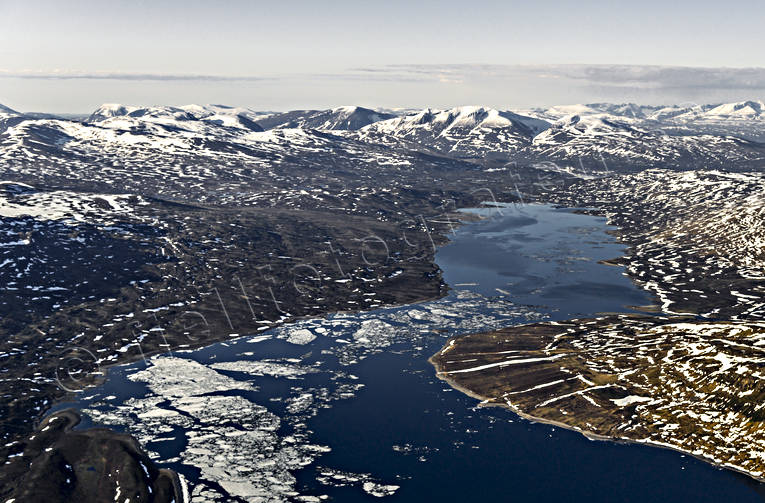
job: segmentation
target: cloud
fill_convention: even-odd
[[[30,85],[6,85],[3,91],[4,99],[33,104],[25,107],[69,112],[55,101],[40,101],[40,96],[57,96],[40,90],[53,88],[81,96],[77,110],[92,106],[91,100],[99,96],[96,101],[151,102],[163,103],[184,100],[190,102],[237,102],[268,109],[281,109],[332,106],[355,101],[371,106],[402,107],[448,107],[474,103],[501,108],[545,107],[563,103],[626,102],[660,105],[683,103],[721,103],[762,98],[765,94],[765,68],[726,68],[635,65],[590,65],[584,64],[550,65],[442,64],[397,64],[393,65],[371,65],[319,72],[300,71],[251,75],[218,75],[198,73],[174,73],[79,71],[64,70],[36,71],[0,70],[0,84],[8,84],[13,79],[26,79]],[[236,81],[252,85],[225,85]],[[251,90],[255,85],[260,89],[257,94]]]
[[[629,65],[512,65],[456,64],[443,65],[431,64],[391,65],[383,67],[357,68],[352,70],[371,79],[398,76],[402,78],[430,81],[464,82],[486,80],[527,81],[531,80],[550,81],[567,81],[583,86],[606,87],[651,90],[765,90],[765,68],[729,68]]]
[[[269,77],[251,76],[235,76],[192,74],[170,74],[136,73],[89,72],[59,71],[46,72],[38,71],[18,71],[0,70],[0,78],[10,78],[44,80],[109,80],[132,81],[171,81],[210,82],[257,81],[273,80]]]
[[[350,68],[343,72],[306,74],[299,73],[274,76],[251,76],[196,74],[164,74],[152,73],[53,71],[22,71],[0,70],[0,78],[10,78],[48,80],[89,80],[207,82],[249,82],[282,80],[287,81],[334,80],[399,82],[412,82],[458,84],[482,81],[538,81],[543,82],[566,81],[581,86],[605,87],[641,90],[713,90],[765,90],[765,68],[719,68],[627,65],[543,65],[437,64],[398,64],[393,65]]]
[[[599,65],[575,68],[568,71],[564,69],[563,73],[571,78],[602,85],[645,87],[659,89],[765,89],[765,68],[729,68],[697,67],[633,66],[627,65],[613,65],[603,66]]]

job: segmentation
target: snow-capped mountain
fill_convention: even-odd
[[[236,127],[243,124],[249,129],[256,131],[264,129],[257,124],[258,121],[273,114],[269,112],[259,112],[247,108],[230,106],[215,104],[209,104],[203,106],[193,104],[179,107],[190,113],[199,120],[203,120],[207,122],[215,123],[222,126],[229,126]]]
[[[275,129],[295,128],[329,130],[356,130],[373,123],[396,117],[392,114],[355,106],[346,106],[327,110],[297,110],[279,114],[275,114],[259,120],[258,123],[264,130]]]
[[[761,101],[751,100],[739,102],[716,104],[700,104],[690,103],[665,106],[637,105],[632,103],[620,104],[599,103],[555,106],[545,109],[533,109],[522,113],[553,122],[574,115],[584,118],[597,118],[629,124],[648,130],[657,130],[669,135],[708,134],[720,136],[732,135],[758,141],[765,141],[765,130],[762,126],[765,119],[765,104]]]
[[[188,130],[195,130],[210,125],[246,129],[252,131],[260,131],[264,130],[255,122],[266,115],[246,109],[216,105],[188,105],[180,107],[161,106],[151,107],[136,107],[117,104],[105,104],[100,107],[88,118],[86,122],[116,129],[135,129],[144,127],[148,124],[173,128],[179,127]]]
[[[632,170],[654,165],[676,169],[706,168],[745,169],[765,167],[765,145],[747,139],[698,133],[692,130],[674,134],[663,129],[648,118],[658,108],[633,105],[592,104],[553,107],[535,117],[480,107],[461,107],[449,110],[426,110],[373,124],[353,133],[362,140],[482,162],[509,161],[533,163],[552,161],[564,167],[596,169],[603,169],[604,165],[613,170]],[[565,112],[582,112],[584,115],[567,115],[551,123],[541,117],[556,117]]]
[[[137,107],[104,104],[85,121],[6,114],[0,117],[0,156],[9,180],[38,183],[41,172],[53,183],[69,184],[76,179],[86,185],[96,183],[100,192],[124,185],[167,197],[218,200],[219,194],[210,194],[210,184],[226,186],[227,197],[253,182],[275,189],[295,177],[332,179],[335,173],[371,180],[405,170],[427,169],[507,169],[508,162],[528,166],[553,161],[563,171],[582,168],[632,171],[645,168],[750,170],[765,168],[765,144],[733,136],[703,135],[688,125],[682,134],[673,134],[652,125],[647,109],[636,110],[634,105],[560,107],[556,112],[576,110],[598,113],[568,116],[551,123],[543,119],[482,107],[468,106],[445,110],[426,110],[374,122],[356,130],[338,130],[385,116],[367,109],[349,107],[310,114],[292,111],[292,120],[285,122],[285,114],[265,118],[253,110],[215,105]],[[759,109],[751,104],[742,107],[710,108],[720,117],[737,113],[746,118]],[[645,119],[620,119],[615,113],[641,113]],[[751,124],[757,121],[738,119],[740,123]],[[273,128],[262,132],[261,124]]]
[[[673,133],[686,134],[690,131],[702,132],[717,135],[734,135],[759,141],[765,141],[765,104],[761,101],[750,100],[741,102],[719,104],[715,105],[695,105],[687,107],[668,107],[658,111],[648,119],[656,121],[657,125],[667,131]]]
[[[584,104],[558,105],[543,109],[538,108],[520,112],[549,121],[554,122],[567,117],[576,115],[582,117],[601,117],[605,118],[618,119],[624,122],[639,122],[649,117],[662,107],[629,103],[616,104],[608,103],[592,103]]]
[[[113,103],[108,103],[102,105],[91,114],[86,122],[98,122],[114,117],[126,116],[131,112],[139,109],[139,107],[126,106],[124,105]]]
[[[420,153],[397,149],[315,129],[276,129],[268,131],[256,131],[209,119],[216,115],[197,116],[198,111],[167,107],[132,110],[125,106],[126,114],[116,114],[91,122],[82,122],[58,119],[26,119],[0,132],[0,178],[38,185],[42,176],[50,185],[105,192],[127,190],[178,200],[220,204],[236,200],[243,202],[239,194],[252,194],[255,186],[258,192],[278,191],[285,187],[324,185],[340,177],[353,179],[354,183],[377,184],[382,176],[392,184],[397,173],[448,170],[456,169],[462,171],[480,170],[480,166],[469,164],[446,158],[431,158]],[[105,117],[114,107],[99,112],[98,117]]]
[[[0,105],[0,114],[14,115],[18,115],[18,112],[8,107],[1,104]]]
[[[753,120],[751,119],[761,120],[765,119],[765,104],[761,101],[745,101],[745,102],[721,104],[707,111],[703,116],[704,119],[742,119]]]
[[[672,123],[675,121],[691,121],[697,119],[711,109],[715,107],[714,105],[704,105],[688,104],[686,105],[676,105],[661,107],[648,114],[646,117],[649,121],[656,121],[662,123],[667,122]]]
[[[588,117],[573,116],[562,119],[534,138],[532,144],[520,154],[528,159],[547,160],[573,165],[605,167],[609,169],[634,169],[656,166],[677,169],[700,169],[717,168],[741,170],[765,167],[765,144],[730,136],[717,136],[705,134],[670,135],[660,130],[647,129],[600,114]]]
[[[398,143],[413,148],[466,158],[476,158],[491,154],[512,154],[530,144],[534,136],[549,127],[549,123],[543,120],[488,108],[473,106],[466,106],[445,110],[428,109],[373,124],[358,131],[358,138],[388,144]]]
[[[0,133],[1,133],[11,126],[21,123],[25,118],[23,115],[10,108],[0,104]]]
[[[708,124],[717,123],[722,124],[726,123],[735,124],[744,121],[765,121],[765,104],[760,101],[745,101],[732,103],[696,105],[696,104],[662,107],[645,116],[649,120],[663,122],[668,122],[672,124]]]

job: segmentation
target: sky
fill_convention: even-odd
[[[700,103],[765,98],[765,2],[757,1],[558,1],[375,1],[236,1],[0,0],[0,103],[21,111],[84,113],[111,102],[136,105],[222,103],[266,111],[356,105],[391,108],[446,107],[471,104],[513,109],[583,102]]]

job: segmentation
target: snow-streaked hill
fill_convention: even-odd
[[[400,173],[458,169],[465,172],[481,168],[445,158],[432,158],[419,153],[395,149],[313,129],[277,129],[263,132],[219,123],[206,117],[198,118],[190,111],[164,107],[140,110],[140,114],[115,115],[92,123],[53,119],[25,120],[0,132],[0,178],[39,185],[42,178],[46,184],[108,193],[125,191],[154,195],[169,199],[220,204],[233,203],[244,204],[243,197],[258,198],[255,194],[281,191],[286,187],[326,185],[341,177],[345,186],[349,178],[356,184],[377,185],[381,176],[392,184]]]
[[[707,111],[702,117],[706,119],[725,119],[729,118],[736,119],[754,119],[761,120],[765,119],[765,104],[761,101],[745,101],[745,102],[721,104]]]
[[[765,141],[765,130],[762,126],[765,119],[765,103],[757,100],[717,104],[705,104],[687,103],[675,105],[657,106],[650,105],[597,103],[555,106],[544,109],[533,109],[522,113],[554,122],[572,115],[577,115],[583,118],[598,118],[630,124],[647,130],[657,130],[669,135],[708,134],[719,136],[732,135],[758,141]]]
[[[218,198],[209,194],[209,184],[225,184],[229,195],[255,181],[271,188],[285,185],[285,179],[298,176],[333,177],[335,173],[371,180],[393,173],[441,163],[465,169],[468,160],[474,169],[507,169],[508,163],[527,166],[553,162],[560,172],[583,168],[632,172],[646,168],[751,170],[765,168],[765,144],[729,135],[711,135],[694,128],[692,121],[676,134],[655,117],[714,112],[715,118],[737,114],[737,124],[759,124],[752,114],[759,109],[752,101],[740,106],[701,108],[675,114],[664,108],[604,104],[555,108],[555,114],[577,110],[590,115],[568,115],[552,123],[541,118],[477,106],[467,106],[444,110],[427,109],[397,117],[367,109],[350,107],[307,113],[298,111],[266,117],[252,110],[218,105],[136,107],[113,104],[103,105],[85,121],[8,114],[0,118],[0,159],[10,180],[37,182],[41,172],[58,184],[78,179],[102,192],[126,184],[169,197]],[[617,113],[644,118],[621,118]],[[262,132],[261,124],[272,129]]]
[[[325,110],[297,110],[269,116],[258,121],[258,124],[266,130],[273,129],[295,128],[329,130],[356,130],[376,122],[393,118],[394,114],[376,111],[366,108],[355,106],[346,106]]]
[[[609,223],[619,227],[622,241],[631,247],[623,263],[629,275],[639,284],[656,295],[662,304],[662,311],[670,313],[693,313],[712,318],[765,319],[764,287],[762,281],[765,276],[765,198],[761,197],[765,189],[765,173],[732,173],[713,170],[675,171],[652,169],[633,174],[612,177],[607,181],[583,181],[570,189],[574,197],[556,200],[559,204],[585,207],[596,206],[609,217]]]
[[[256,121],[265,116],[249,109],[230,107],[219,105],[188,105],[180,107],[161,106],[151,107],[136,107],[117,104],[105,104],[100,107],[88,118],[86,122],[106,127],[121,129],[132,129],[144,127],[149,124],[174,128],[179,127],[186,130],[204,130],[205,125],[222,126],[246,129],[252,131],[262,131],[261,127],[257,125]]]
[[[539,119],[477,106],[465,106],[446,110],[438,110],[428,109],[373,124],[358,131],[358,137],[365,140],[389,144],[399,143],[411,147],[467,158],[479,158],[491,153],[511,154],[530,144],[534,136],[549,127],[549,122]]]
[[[638,127],[633,123],[623,122],[610,116],[599,114],[588,117],[571,116],[554,123],[552,127],[536,136],[530,147],[520,153],[528,159],[547,160],[573,165],[588,165],[617,170],[633,170],[651,167],[664,167],[676,169],[701,169],[718,168],[736,170],[765,168],[765,144],[730,136],[718,136],[703,134],[669,135],[665,131]]]

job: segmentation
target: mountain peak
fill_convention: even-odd
[[[342,114],[351,114],[361,110],[367,110],[362,107],[349,105],[351,106],[342,106],[331,109],[331,113]]]
[[[397,117],[395,115],[358,106],[343,106],[325,110],[296,110],[270,116],[257,122],[265,129],[277,129],[304,128],[326,130],[356,130],[373,123]]]
[[[98,122],[113,117],[123,116],[137,109],[136,107],[128,107],[124,105],[116,103],[105,103],[95,110],[88,118],[88,122]]]
[[[19,113],[14,110],[1,104],[0,105],[0,113],[10,114],[19,115],[17,114]]]
[[[749,117],[759,116],[763,113],[765,106],[762,102],[750,100],[748,101],[721,104],[708,112],[708,115],[713,116]]]
[[[488,152],[492,156],[507,156],[530,144],[533,137],[550,126],[549,122],[539,119],[483,106],[467,105],[441,110],[428,108],[372,124],[359,130],[360,137],[380,142],[403,142],[412,145],[427,145],[429,150],[456,155],[462,158],[475,158],[485,156]]]

